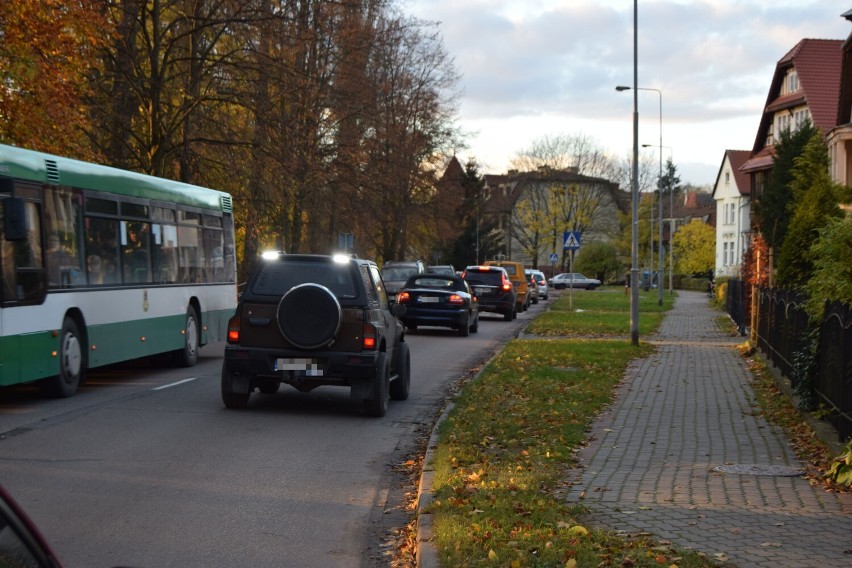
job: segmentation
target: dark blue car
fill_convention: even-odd
[[[447,327],[458,330],[459,336],[467,336],[478,331],[479,315],[479,306],[477,300],[467,282],[459,276],[452,275],[424,273],[412,276],[408,279],[398,295],[396,301],[406,306],[405,313],[401,318],[407,329],[414,331],[420,326],[432,326]]]

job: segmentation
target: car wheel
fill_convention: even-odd
[[[378,356],[375,375],[371,380],[370,389],[371,394],[370,398],[364,401],[364,408],[367,415],[375,417],[383,417],[387,412],[389,400],[389,363],[386,352],[381,352]]]
[[[74,395],[85,379],[87,364],[83,338],[75,321],[70,318],[65,318],[60,333],[59,356],[59,374],[44,380],[43,385],[44,392],[49,396],[57,398],[66,398]]]
[[[173,352],[174,361],[180,366],[185,367],[192,367],[197,363],[199,351],[199,326],[197,312],[191,304],[187,309],[183,331],[184,339],[184,344],[183,348]]]
[[[397,374],[397,378],[390,383],[389,390],[390,398],[394,400],[408,400],[410,389],[411,372],[410,365],[410,353],[408,345],[404,342],[400,342],[398,349]]]
[[[317,284],[307,283],[293,287],[280,300],[277,311],[277,319],[279,328],[285,339],[297,348],[309,350],[323,347],[331,343],[336,337],[342,323],[342,309],[335,295],[327,288]]]
[[[463,319],[459,324],[458,331],[458,335],[464,337],[469,336],[470,332],[470,317],[468,313],[466,313]]]
[[[221,397],[226,408],[231,409],[245,409],[248,405],[250,397],[250,393],[246,392],[234,392],[234,379],[228,368],[226,363],[223,363],[221,377]]]
[[[479,329],[479,318],[478,314],[477,314],[474,320],[474,322],[470,329],[471,333],[477,333]]]

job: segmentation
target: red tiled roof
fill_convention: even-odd
[[[843,40],[803,39],[786,54],[777,63],[767,100],[754,145],[754,152],[762,152],[768,129],[774,112],[793,105],[797,100],[806,102],[810,111],[813,125],[826,134],[837,125],[843,50]],[[799,78],[800,92],[779,96],[786,72],[791,67],[795,67]],[[745,170],[761,169],[754,160],[759,156],[754,156],[745,166]]]
[[[741,150],[729,150],[725,153],[730,161],[734,176],[735,182],[741,195],[751,195],[751,177],[741,171],[741,167],[748,161],[751,155],[751,151]]]
[[[772,166],[774,153],[774,147],[770,146],[769,147],[765,147],[759,152],[753,155],[739,168],[741,172],[745,174],[770,168]]]

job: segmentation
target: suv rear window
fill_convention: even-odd
[[[322,285],[330,290],[339,298],[356,298],[357,290],[350,265],[330,262],[324,262],[296,260],[270,262],[265,265],[251,285],[251,290],[253,294],[264,295],[281,296],[295,286],[306,283],[313,283]]]

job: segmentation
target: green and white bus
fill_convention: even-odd
[[[191,366],[197,362],[199,346],[225,339],[227,321],[234,312],[237,296],[232,196],[219,191],[0,144],[0,386],[37,381],[47,394],[59,397],[72,396],[85,379],[87,369],[147,356],[167,355],[180,365]]]

